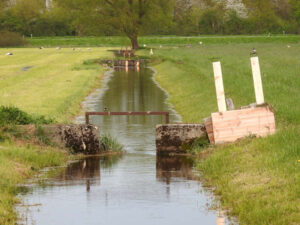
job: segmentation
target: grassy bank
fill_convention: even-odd
[[[166,46],[173,45],[197,44],[200,42],[207,44],[220,44],[243,43],[296,43],[300,41],[300,37],[296,35],[271,35],[270,37],[267,35],[255,36],[251,36],[240,35],[236,36],[193,36],[189,37],[169,36],[147,36],[139,37],[139,42],[141,46],[145,45],[168,45]],[[125,46],[130,46],[130,40],[126,37],[39,37],[35,38],[28,38],[29,47],[36,46],[34,47],[46,46],[50,47],[61,46]]]
[[[300,157],[300,144],[299,140],[300,128],[300,107],[299,103],[300,89],[300,54],[300,44],[272,43],[245,43],[243,44],[228,44],[194,45],[190,48],[184,47],[166,47],[154,49],[154,61],[153,65],[158,72],[156,78],[160,85],[168,91],[170,95],[169,100],[183,117],[184,122],[203,122],[203,118],[208,117],[210,113],[217,111],[217,103],[211,62],[217,60],[222,61],[226,97],[231,97],[237,107],[255,102],[255,98],[249,57],[252,47],[256,48],[260,58],[266,102],[274,105],[278,132],[274,136],[250,140],[248,139],[236,144],[214,148],[212,154],[205,160],[198,162],[198,167],[203,173],[203,177],[209,185],[216,187],[216,193],[220,195],[222,204],[230,213],[238,218],[241,224],[262,224],[299,224],[300,218],[299,212],[300,180],[299,165],[297,161]],[[144,50],[139,53],[149,55],[148,51]]]
[[[67,154],[59,150],[51,148],[44,147],[40,147],[29,145],[25,146],[16,144],[9,141],[5,141],[0,143],[0,224],[5,225],[16,224],[17,218],[16,213],[13,208],[15,203],[17,203],[15,196],[18,192],[18,185],[22,184],[27,179],[38,172],[41,168],[62,165],[66,162],[68,158]]]
[[[12,124],[42,123],[54,121],[60,123],[67,123],[72,121],[73,117],[79,113],[80,109],[80,104],[84,98],[95,87],[99,87],[101,78],[104,72],[101,66],[92,64],[92,59],[111,56],[111,53],[104,48],[92,48],[91,50],[83,49],[74,51],[70,48],[58,50],[54,49],[11,49],[0,49],[0,105],[9,106],[15,106],[26,112],[20,111],[16,108],[1,107],[0,112],[0,223],[2,225],[9,225],[16,224],[17,216],[13,208],[17,200],[15,196],[18,192],[18,185],[20,185],[27,179],[39,171],[39,169],[50,166],[56,166],[65,164],[70,157],[64,151],[43,145],[31,144],[33,140],[24,140],[20,141],[22,134],[4,131],[7,126],[11,129]],[[4,56],[8,52],[12,52],[13,56]],[[23,139],[27,139],[24,135]]]

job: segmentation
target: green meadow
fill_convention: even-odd
[[[90,93],[92,88],[100,86],[100,80],[103,75],[103,71],[102,67],[92,64],[90,60],[100,58],[111,57],[112,53],[107,51],[107,48],[93,48],[89,51],[87,48],[77,49],[74,51],[70,48],[63,48],[59,51],[54,48],[46,48],[42,50],[35,48],[18,48],[14,49],[0,49],[0,105],[11,106],[15,106],[29,113],[50,117],[58,122],[70,122],[75,115],[78,115],[81,101]],[[8,52],[14,53],[12,56],[4,56]]]
[[[243,43],[297,43],[300,41],[300,37],[297,35],[258,35],[220,36],[207,35],[199,36],[175,36],[169,35],[167,36],[143,36],[138,38],[140,47],[144,47],[144,44],[152,46],[167,45],[176,45],[197,44],[200,42],[207,44],[220,44]],[[42,46],[46,47],[67,46],[67,47],[74,46],[100,46],[121,47],[119,46],[128,47],[131,45],[129,39],[126,37],[119,36],[109,37],[77,37],[68,36],[64,37],[39,37],[27,38],[26,40],[28,43],[28,47],[38,47]]]
[[[265,100],[274,107],[277,127],[277,133],[272,136],[254,139],[250,137],[238,143],[201,149],[192,149],[197,154],[207,150],[212,153],[203,160],[198,160],[197,167],[202,173],[204,184],[215,187],[215,192],[220,198],[220,202],[229,214],[238,218],[240,224],[250,225],[281,224],[299,224],[300,218],[299,209],[300,183],[300,139],[300,107],[299,103],[300,89],[300,43],[258,43],[208,44],[201,45],[197,44],[190,46],[154,48],[153,65],[157,72],[156,80],[170,95],[169,101],[173,104],[178,113],[183,116],[183,122],[203,122],[203,118],[209,117],[211,112],[217,112],[217,106],[212,65],[212,61],[221,61],[222,65],[225,94],[227,98],[232,98],[236,108],[255,102],[255,97],[250,62],[250,52],[254,46],[257,50],[261,67]],[[142,50],[140,54],[149,55],[149,50]]]
[[[203,182],[207,185],[213,186],[222,206],[229,214],[238,218],[240,224],[251,225],[280,224],[299,224],[300,168],[300,108],[299,104],[300,88],[300,36],[280,36],[221,36],[177,37],[173,36],[143,37],[139,39],[141,45],[146,44],[148,48],[137,51],[137,55],[149,57],[150,47],[154,52],[151,65],[157,72],[155,79],[170,94],[169,101],[182,116],[183,122],[202,123],[204,118],[217,111],[217,105],[212,67],[212,62],[219,60],[222,64],[226,96],[233,99],[236,108],[255,102],[255,98],[250,63],[251,48],[256,47],[260,60],[265,100],[274,107],[277,127],[277,133],[270,137],[254,139],[250,137],[238,143],[202,149],[194,149],[194,154],[199,154],[203,151],[210,152],[209,156],[204,159],[197,159],[197,168],[202,172]],[[100,86],[104,71],[102,67],[93,63],[93,59],[112,58],[111,47],[129,45],[128,39],[121,37],[97,37],[78,38],[66,37],[50,38],[28,38],[29,47],[21,48],[0,49],[0,105],[15,106],[32,115],[39,116],[43,115],[60,123],[72,122],[73,118],[80,113],[80,103],[93,89]],[[18,191],[16,186],[45,166],[64,165],[68,158],[65,153],[48,147],[27,145],[3,138],[0,145],[0,224],[15,224],[17,218],[13,208],[16,202],[15,195]],[[12,52],[13,56],[4,56],[8,52]],[[56,45],[63,48],[56,51]],[[88,50],[89,46],[106,46],[104,47],[92,47]],[[39,46],[47,47],[40,51]]]

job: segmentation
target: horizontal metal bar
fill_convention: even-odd
[[[97,116],[95,115],[102,116],[116,116],[114,115],[121,116],[137,116],[154,115],[165,115],[166,117],[166,122],[168,125],[169,121],[169,112],[155,112],[150,111],[146,112],[86,112],[85,116],[86,120],[86,124],[89,124],[89,116]]]
[[[169,112],[86,112],[87,115],[164,115],[169,114]]]

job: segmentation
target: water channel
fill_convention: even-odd
[[[164,116],[109,116],[105,117],[95,116],[90,118],[92,123],[99,126],[102,133],[109,133],[125,146],[127,154],[120,156],[92,157],[73,163],[53,178],[47,180],[45,186],[35,185],[30,187],[29,191],[22,195],[23,203],[30,206],[24,215],[21,224],[36,225],[133,225],[171,225],[188,224],[221,225],[229,223],[217,210],[209,210],[213,197],[210,191],[204,190],[197,176],[197,172],[193,170],[193,160],[186,157],[156,157],[155,142],[154,137],[156,124],[164,123]],[[153,80],[153,71],[149,69],[144,69],[139,72],[135,71],[114,71],[107,74],[104,86],[89,96],[84,103],[85,109],[93,111],[103,111],[104,107],[111,111],[171,111],[171,122],[179,121],[180,117],[174,112],[166,102],[167,96],[165,92],[157,86]],[[78,117],[76,122],[84,122],[83,117]]]

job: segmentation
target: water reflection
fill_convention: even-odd
[[[177,225],[186,223],[190,225],[197,224],[213,225],[222,224],[225,218],[221,216],[215,211],[207,210],[212,198],[211,193],[203,191],[201,184],[196,178],[193,169],[193,159],[184,157],[156,157],[154,133],[155,133],[155,125],[164,121],[164,117],[152,116],[129,117],[125,116],[115,117],[97,117],[91,118],[92,122],[100,127],[101,132],[110,134],[117,137],[118,141],[125,145],[127,153],[121,157],[115,156],[88,158],[72,164],[53,179],[49,180],[46,186],[42,188],[38,186],[33,187],[32,191],[23,196],[24,204],[39,206],[31,208],[30,214],[25,214],[28,219],[19,224],[54,225],[102,225],[138,224],[149,225]],[[92,111],[103,111],[104,107],[112,111],[171,111],[171,121],[177,121],[178,118],[165,102],[167,97],[165,93],[155,85],[152,79],[152,72],[148,70],[141,70],[140,74],[136,71],[116,71],[107,81],[105,92],[98,92],[87,99],[85,104],[92,107]]]
[[[70,164],[65,170],[60,173],[55,177],[54,181],[51,179],[50,183],[56,182],[56,186],[76,185],[86,183],[86,188],[89,192],[91,185],[95,185],[100,184],[101,174],[101,168],[109,169],[122,158],[122,155],[110,155],[108,156],[102,156],[92,157],[86,158],[75,163]]]
[[[159,181],[162,181],[167,183],[165,184],[170,184],[172,178],[184,178],[188,180],[192,180],[196,179],[195,175],[195,171],[193,171],[194,161],[192,158],[181,156],[174,156],[170,157],[162,156],[157,156],[156,161],[156,176]]]

